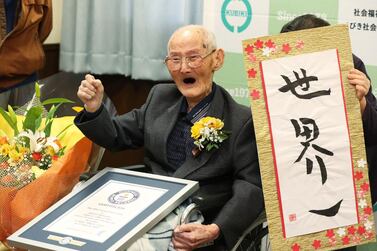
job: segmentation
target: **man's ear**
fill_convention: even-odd
[[[213,67],[214,71],[215,71],[219,70],[222,66],[224,62],[224,50],[220,48],[221,49],[217,49],[214,53],[215,54],[214,57],[214,62]]]

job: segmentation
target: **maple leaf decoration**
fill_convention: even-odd
[[[371,215],[372,213],[372,208],[369,206],[368,206],[364,208],[364,213],[367,215]]]
[[[359,171],[356,171],[355,174],[355,179],[358,181],[363,178],[363,172]]]
[[[304,46],[304,42],[302,40],[298,40],[295,47],[298,49],[302,49]]]
[[[333,235],[335,235],[333,230],[331,229],[329,230],[327,230],[326,237],[331,238],[335,236]]]
[[[316,249],[320,248],[321,246],[321,240],[314,240],[312,244],[312,246]]]
[[[250,54],[254,52],[254,46],[253,46],[249,44],[249,45],[246,46],[245,51],[248,53],[246,54]]]
[[[254,101],[255,100],[256,100],[260,98],[260,92],[258,90],[254,89],[250,94],[250,95]]]
[[[350,240],[351,239],[347,236],[346,236],[342,238],[343,245],[345,245],[349,244]]]
[[[292,251],[300,251],[300,244],[299,246],[296,242],[291,248],[292,248]]]
[[[252,68],[248,70],[248,78],[255,78],[257,73],[257,71],[253,68]]]
[[[354,235],[356,231],[356,230],[354,226],[350,226],[352,227],[347,228],[347,230],[350,235]]]
[[[273,41],[272,42],[270,38],[267,42],[265,42],[266,47],[271,48],[271,49],[276,47],[275,43]]]
[[[255,62],[257,59],[255,55],[251,53],[252,54],[248,54],[248,58],[251,62]]]
[[[359,187],[365,192],[367,192],[369,189],[369,184],[365,182],[366,183],[364,183]]]
[[[291,50],[292,49],[288,43],[284,44],[282,46],[282,51],[286,53],[287,55]]]
[[[364,226],[359,226],[357,230],[357,231],[359,235],[363,235],[366,231]]]
[[[263,41],[262,41],[258,39],[254,44],[254,46],[258,49],[262,49],[263,47]]]

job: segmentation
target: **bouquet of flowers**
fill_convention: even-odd
[[[219,148],[220,143],[227,139],[230,133],[224,130],[223,131],[224,124],[221,120],[213,117],[204,117],[195,123],[191,128],[191,137],[195,140],[194,143],[200,151],[205,148],[208,152],[209,151],[214,148]]]
[[[0,219],[0,242],[12,233],[32,219],[69,192],[77,181],[80,174],[86,170],[91,148],[91,142],[83,136],[79,130],[73,124],[73,117],[56,118],[55,114],[60,105],[73,102],[63,98],[54,98],[40,102],[40,86],[36,84],[34,98],[23,106],[14,111],[12,107],[8,106],[8,113],[0,107]],[[51,104],[51,108],[47,111],[45,106]],[[64,137],[67,133],[70,137]]]

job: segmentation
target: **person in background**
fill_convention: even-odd
[[[30,88],[23,88],[23,92],[28,93],[34,93],[34,83],[37,79],[37,75],[36,71],[42,68],[45,63],[45,56],[42,45],[52,29],[52,0],[37,1],[17,0],[0,0],[0,106],[6,108],[11,97],[17,94],[17,87],[29,84]],[[31,97],[26,97],[27,101]]]
[[[202,26],[189,24],[175,31],[168,42],[168,55],[165,60],[166,65],[175,84],[160,84],[153,87],[144,105],[140,108],[119,116],[111,118],[102,103],[104,89],[101,81],[88,74],[81,83],[77,94],[84,104],[85,110],[76,116],[75,123],[85,135],[96,143],[110,150],[120,150],[145,146],[145,165],[157,174],[198,181],[200,185],[198,196],[225,194],[225,199],[219,202],[217,206],[202,212],[205,218],[204,224],[185,224],[175,227],[172,242],[176,250],[191,250],[214,240],[214,245],[204,250],[230,250],[235,244],[240,236],[262,211],[264,207],[254,131],[250,108],[237,104],[226,90],[213,82],[214,73],[223,66],[224,58],[224,50],[217,48],[214,35]],[[218,147],[210,150],[198,149],[190,132],[193,124],[205,117],[218,118],[224,125],[224,130],[230,132],[229,137],[223,141],[218,143]]]
[[[354,65],[354,69],[351,69],[348,75],[349,83],[355,87],[356,95],[360,103],[360,108],[362,115],[362,119],[364,131],[364,140],[365,140],[367,156],[369,168],[369,175],[372,199],[372,204],[376,203],[377,199],[377,157],[377,102],[375,97],[372,92],[371,82],[366,70],[366,68],[362,60],[352,53]],[[284,25],[281,30],[281,33],[306,29],[328,26],[330,25],[330,23],[312,14],[306,14],[297,17]],[[351,251],[356,250],[356,247],[350,247],[339,250],[346,251]]]
[[[362,60],[356,56],[357,55],[352,54],[354,65],[354,69],[350,70],[348,77],[349,83],[355,86],[356,94],[359,100],[360,104],[360,108],[362,113],[363,125],[364,129],[366,146],[371,146],[377,144],[377,102],[375,97],[372,92],[371,83],[370,78],[367,73],[366,68]],[[282,28],[280,32],[282,33],[306,29],[321,27],[331,25],[327,21],[320,18],[314,15],[310,14],[306,14],[297,17],[285,24]]]

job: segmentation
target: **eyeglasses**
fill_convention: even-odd
[[[217,50],[215,49],[209,53],[203,56],[198,54],[194,55],[186,56],[182,57],[176,56],[169,57],[168,55],[165,59],[165,63],[169,70],[174,71],[181,69],[182,64],[183,60],[192,69],[200,67],[203,63],[204,59]]]

